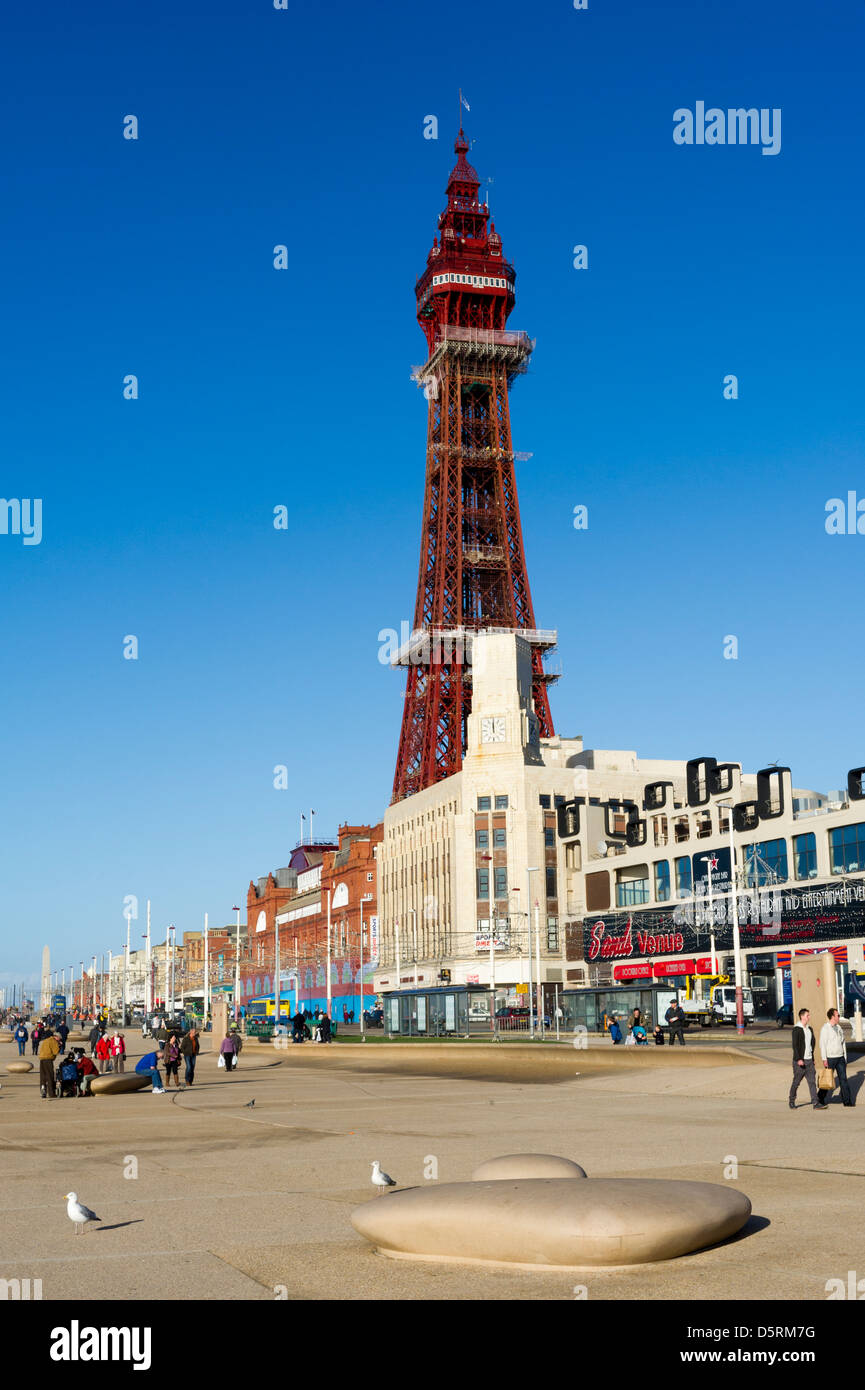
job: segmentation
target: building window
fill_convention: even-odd
[[[835,874],[865,870],[865,822],[844,827],[830,831],[830,849],[831,871]]]
[[[649,900],[649,880],[645,879],[633,879],[617,883],[616,888],[617,906],[624,907],[646,904]]]
[[[696,833],[698,838],[706,838],[712,835],[712,823],[711,812],[707,811],[703,811],[698,814],[696,820]]]
[[[550,809],[551,805],[551,797],[548,795],[539,795],[539,803],[542,808],[546,809]]]
[[[817,877],[816,848],[815,833],[807,833],[793,838],[794,866],[795,878],[799,880]]]
[[[476,829],[476,848],[485,850],[489,848],[489,833],[488,829]]]
[[[494,868],[495,899],[506,899],[508,895],[507,880],[507,869],[504,867],[498,867]]]
[[[690,835],[689,824],[687,816],[676,817],[674,824],[674,838],[676,843],[680,843],[688,840]]]
[[[488,796],[483,797],[479,796],[477,803],[477,808],[479,812],[491,810],[491,798]]]
[[[668,839],[668,823],[666,815],[653,817],[653,827],[654,843],[656,847],[663,847],[667,845]]]
[[[506,848],[506,830],[503,828],[494,828],[493,833],[493,846],[497,849],[502,849]]]
[[[555,867],[551,866],[547,866],[545,871],[546,875],[546,895],[547,899],[557,899],[557,872]]]
[[[558,918],[555,916],[547,916],[547,951],[556,952],[559,950],[559,935]]]
[[[555,848],[555,834],[554,829],[550,827],[546,827],[544,831],[544,842],[545,848]]]
[[[580,870],[581,866],[581,847],[579,842],[571,842],[565,846],[565,862],[566,868],[574,870]]]
[[[508,809],[508,795],[496,795],[495,800],[495,810],[504,810]]]
[[[661,902],[669,901],[671,894],[670,872],[669,861],[659,861],[654,865],[655,875],[655,895],[656,901]]]
[[[692,870],[691,859],[687,856],[675,859],[676,883],[676,890],[678,898],[685,898],[690,896],[692,891]]]
[[[779,839],[745,846],[745,886],[762,886],[786,880],[788,876],[788,869],[786,839]]]
[[[480,867],[477,871],[477,895],[478,899],[487,899],[489,896],[489,869]]]
[[[558,808],[564,805],[566,800],[565,795],[554,795],[554,806]]]

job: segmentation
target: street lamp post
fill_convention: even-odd
[[[529,977],[528,981],[529,991],[529,1034],[530,1040],[534,1040],[534,1013],[532,963],[531,916],[531,892],[532,884],[531,875],[539,870],[537,866],[526,868],[527,880],[526,921],[527,925],[528,963]]]
[[[236,921],[236,949],[235,972],[234,999],[234,1014],[235,1024],[239,1021],[240,968],[240,906],[234,905],[232,909],[237,914]]]
[[[203,1007],[202,1026],[206,1029],[209,1006],[209,915],[205,912],[204,920],[203,985]]]
[[[729,817],[730,851],[731,863],[731,906],[733,921],[734,974],[735,982],[736,1022],[737,1035],[743,1036],[745,1031],[743,1002],[741,961],[740,956],[740,939],[734,831],[733,814],[733,806],[728,803],[718,803],[719,809],[728,809]]]
[[[713,869],[715,861],[714,853],[699,857],[706,862],[708,887],[708,910],[710,937],[710,948],[712,975],[717,974],[717,965],[715,943],[715,931],[713,897]]]

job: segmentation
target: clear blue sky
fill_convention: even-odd
[[[515,447],[534,454],[517,475],[537,622],[558,628],[564,678],[552,693],[557,731],[649,756],[791,763],[798,784],[834,788],[864,759],[861,600],[865,536],[827,536],[825,500],[865,486],[863,459],[861,64],[865,17],[860,0],[732,0],[723,6],[595,0],[581,13],[567,0],[312,5],[254,0],[151,0],[144,6],[11,3],[3,16],[2,496],[43,498],[42,544],[0,534],[2,701],[2,982],[36,976],[44,941],[57,967],[122,944],[124,895],[152,898],[155,933],[229,921],[250,879],[288,861],[301,809],[316,808],[316,832],[380,818],[390,798],[404,679],[378,662],[378,631],[413,616],[424,478],[425,404],[408,373],[425,355],[412,295],[444,203],[461,84],[472,108],[465,127],[519,286],[511,324],[538,338],[531,372],[512,392]],[[782,108],[782,151],[673,144],[673,110],[706,106]],[[271,268],[275,244],[288,245],[291,271]],[[125,374],[139,375],[140,399],[121,399]],[[589,246],[589,270],[572,269],[574,244]],[[726,373],[739,376],[739,400],[721,398]],[[739,637],[739,660],[722,659],[724,635]],[[572,528],[575,504],[589,506],[589,530]],[[139,140],[121,138],[126,114],[139,117]],[[125,635],[139,637],[139,660],[122,659]],[[273,789],[274,765],[289,766],[289,789]],[[276,505],[290,507],[288,531],[271,526]],[[426,115],[439,116],[440,139],[422,138]]]

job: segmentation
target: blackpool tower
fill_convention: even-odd
[[[540,737],[553,735],[543,655],[555,642],[555,634],[536,630],[524,551],[516,487],[508,392],[514,378],[526,370],[533,344],[526,334],[505,329],[514,303],[515,270],[506,260],[487,205],[478,199],[480,180],[467,158],[468,146],[461,128],[454,147],[458,158],[447,183],[447,203],[423,273],[416,283],[417,317],[426,338],[429,358],[416,374],[429,400],[425,489],[418,587],[412,637],[396,660],[409,668],[393,795],[395,802],[460,771],[466,743],[466,720],[471,708],[470,634],[485,628],[519,632],[532,644],[533,702]]]

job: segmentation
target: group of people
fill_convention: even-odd
[[[656,1022],[652,1030],[652,1019],[644,1016],[640,1008],[636,1006],[629,1016],[625,1032],[615,1013],[610,1014],[605,1009],[602,1014],[602,1029],[610,1035],[613,1044],[648,1045],[649,1031],[651,1031],[653,1042],[660,1047],[667,1042],[664,1027],[660,1022]],[[678,1000],[674,999],[665,1013],[665,1021],[669,1035],[669,1042],[672,1046],[676,1041],[685,1046],[684,1033],[687,1017]]]
[[[315,1042],[330,1043],[332,1039],[332,1030],[331,1019],[325,1010],[319,1007],[311,1014],[300,1010],[290,1019],[292,1043],[302,1043],[308,1039]]]
[[[174,1080],[176,1090],[182,1089],[179,1074],[180,1063],[184,1064],[184,1086],[191,1087],[194,1083],[196,1060],[200,1051],[200,1036],[197,1028],[193,1026],[183,1034],[177,1029],[166,1030],[164,1036],[157,1036],[158,1045],[157,1050],[146,1054],[136,1063],[135,1072],[140,1075],[150,1075],[153,1094],[164,1094]],[[165,1065],[166,1081],[164,1086],[159,1069],[160,1061]],[[238,1050],[240,1041],[238,1034]]]
[[[822,1025],[818,1045],[810,1019],[810,1010],[801,1007],[798,1012],[798,1021],[792,1032],[793,1076],[788,1098],[789,1109],[796,1109],[796,1095],[803,1079],[807,1082],[812,1108],[821,1112],[826,1108],[835,1086],[839,1087],[843,1105],[851,1109],[855,1104],[847,1076],[847,1052],[838,1009],[830,1008],[827,1012],[827,1021]],[[817,1058],[822,1059],[821,1074],[818,1081]]]

